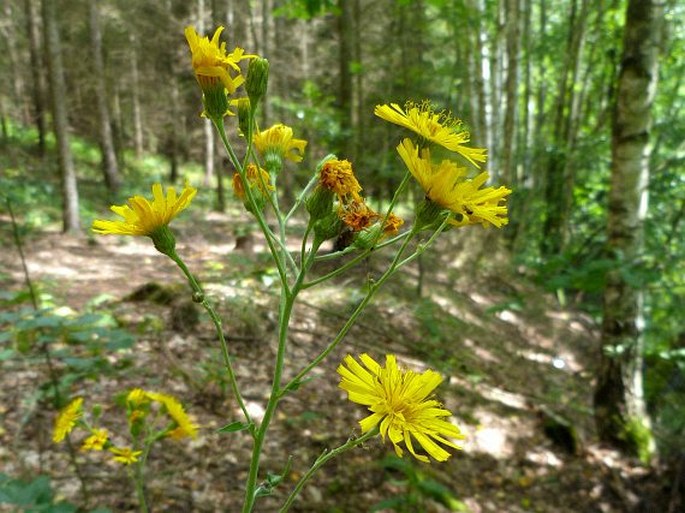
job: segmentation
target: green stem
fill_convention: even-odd
[[[300,479],[293,490],[289,495],[283,505],[279,510],[279,513],[286,513],[292,505],[304,486],[317,470],[330,460],[348,450],[360,445],[378,434],[378,429],[377,427],[357,438],[351,438],[344,444],[330,451],[325,450],[315,461],[311,467]]]
[[[286,215],[283,222],[287,222],[290,218],[296,211],[302,203],[311,189],[315,185],[316,185],[319,179],[318,173],[315,173],[305,187],[298,196],[294,204],[290,210]]]
[[[256,498],[257,484],[261,454],[265,437],[279,401],[283,394],[281,384],[286,352],[289,324],[295,300],[302,287],[305,275],[313,262],[315,254],[319,247],[315,243],[310,249],[308,256],[302,263],[298,276],[290,292],[282,288],[279,316],[278,350],[275,365],[271,391],[265,410],[264,416],[255,436],[250,464],[248,479],[246,485],[245,498],[242,513],[250,513],[253,509]]]
[[[250,432],[254,435],[254,428],[252,420],[240,391],[232,364],[228,347],[222,327],[222,321],[209,301],[206,297],[202,288],[199,283],[179,256],[174,251],[169,257],[176,263],[188,280],[196,298],[200,300],[201,304],[210,317],[215,327],[216,332],[219,339],[224,362],[233,394],[246,420],[250,426]]]
[[[233,149],[228,140],[222,120],[213,120],[218,133],[227,152],[233,164],[243,178],[245,193],[252,208],[253,213],[262,231],[277,268],[283,288],[288,288],[286,270],[281,256],[274,245],[274,240],[280,243],[280,239],[275,236],[269,228],[263,215],[258,207],[253,193],[245,175],[244,167],[240,163]],[[288,249],[281,245],[283,252]]]
[[[354,324],[359,316],[374,296],[383,283],[399,269],[398,263],[401,256],[415,233],[410,231],[408,236],[403,242],[389,267],[377,281],[371,284],[366,295],[345,323],[331,343],[315,358],[291,380],[283,389],[282,393],[284,393],[298,383],[329,354],[342,340]]]

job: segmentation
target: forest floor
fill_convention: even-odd
[[[556,300],[520,277],[504,276],[477,240],[487,235],[478,228],[468,233],[450,233],[421,262],[426,274],[419,292],[417,267],[392,279],[338,348],[325,361],[312,380],[282,402],[266,445],[263,472],[280,473],[291,455],[294,465],[272,497],[261,499],[256,511],[273,513],[295,482],[324,449],[338,446],[359,429],[357,422],[366,415],[364,408],[349,402],[339,386],[335,369],[346,354],[371,353],[377,360],[393,352],[404,365],[417,369],[435,368],[446,378],[437,393],[466,435],[465,446],[445,463],[422,464],[408,458],[395,460],[391,446],[375,439],[329,463],[310,481],[292,512],[366,512],[385,499],[404,497],[404,512],[668,512],[669,497],[663,492],[658,468],[644,466],[596,443],[590,407],[598,344],[596,324],[584,314],[558,308]],[[24,246],[29,272],[45,300],[61,308],[61,315],[104,311],[136,338],[133,347],[105,354],[108,365],[71,385],[71,395],[85,397],[85,408],[102,405],[101,423],[119,440],[125,440],[126,418],[114,397],[135,387],[177,395],[202,427],[197,440],[159,443],[150,453],[147,489],[152,512],[238,512],[249,460],[249,436],[244,432],[221,434],[216,429],[241,417],[227,389],[213,326],[191,302],[177,267],[155,251],[147,238],[65,236],[55,231],[29,233]],[[266,402],[275,347],[276,276],[257,237],[244,237],[232,215],[187,213],[173,223],[180,254],[201,279],[223,318],[238,378],[250,410],[258,419]],[[54,413],[39,391],[45,388],[47,369],[42,360],[16,357],[5,360],[0,378],[0,471],[14,477],[49,476],[57,496],[83,504],[79,483],[64,446],[50,443]],[[384,255],[375,255],[346,278],[305,291],[295,311],[286,359],[289,376],[319,352],[343,324],[345,313],[355,306],[367,276],[377,275],[388,261]],[[98,452],[76,454],[89,488],[90,507],[103,506],[115,511],[136,511],[136,500],[125,469]],[[4,251],[0,252],[0,287],[7,292],[25,289],[21,261],[11,241],[9,219],[2,217]],[[55,338],[53,349],[63,348],[63,339]],[[4,320],[2,331],[17,330]],[[19,308],[5,303],[4,312]],[[74,443],[79,443],[83,435],[74,433]]]

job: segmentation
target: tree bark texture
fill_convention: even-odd
[[[55,0],[42,0],[42,13],[46,36],[45,40],[46,46],[45,53],[47,64],[50,88],[53,125],[57,146],[62,191],[63,211],[63,232],[80,232],[80,226],[78,189],[73,160],[69,144],[67,109],[64,72],[60,48],[60,39],[56,16],[56,9]]]
[[[45,155],[46,121],[45,112],[46,108],[45,101],[45,78],[44,80],[40,36],[37,24],[38,17],[32,0],[24,0],[24,8],[26,20],[26,26],[30,55],[31,89],[33,100],[33,120],[35,123],[38,134],[38,149],[41,156]]]
[[[618,262],[616,269],[609,273],[604,294],[604,312],[601,341],[602,351],[598,380],[594,398],[596,422],[600,439],[636,455],[641,451],[639,439],[635,436],[634,425],[649,427],[643,399],[642,374],[642,292],[626,281],[625,276],[629,270],[639,268],[643,244],[644,221],[647,210],[650,148],[649,140],[652,123],[651,109],[656,90],[662,9],[655,0],[630,0],[627,8],[623,51],[613,123],[611,178],[607,227],[608,231],[608,249]]]
[[[102,45],[102,38],[99,20],[98,2],[94,1],[89,3],[89,14],[90,34],[93,63],[93,76],[99,121],[100,146],[102,154],[102,163],[105,183],[109,192],[115,192],[122,185],[118,167],[118,162],[115,149],[108,98],[105,76],[105,70]]]

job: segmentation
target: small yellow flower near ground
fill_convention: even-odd
[[[224,27],[219,25],[210,41],[209,36],[200,37],[193,26],[187,26],[185,30],[185,35],[192,54],[192,64],[196,78],[203,91],[214,88],[219,81],[230,95],[245,81],[238,63],[243,60],[253,58],[255,55],[246,55],[241,47],[236,47],[230,54],[226,54],[226,42],[219,43],[219,39]],[[229,69],[233,72],[233,76],[229,73]]]
[[[147,392],[147,396],[151,399],[163,405],[171,419],[177,424],[176,428],[169,432],[169,436],[175,439],[179,439],[187,437],[193,438],[197,438],[198,425],[193,422],[185,411],[181,403],[175,398],[167,394],[152,392]]]
[[[108,433],[106,429],[93,429],[90,436],[85,439],[81,447],[81,451],[101,451],[108,440]]]
[[[374,114],[384,120],[411,130],[426,140],[444,147],[451,151],[457,152],[478,168],[480,167],[478,163],[483,163],[487,160],[486,149],[476,148],[465,146],[470,140],[470,133],[463,128],[463,124],[459,119],[453,118],[449,112],[444,111],[436,113],[428,100],[418,104],[408,101],[403,110],[399,105],[394,103],[375,106]]]
[[[405,138],[397,148],[398,153],[411,173],[423,189],[430,200],[442,207],[460,215],[460,219],[451,218],[450,223],[456,226],[481,223],[484,227],[491,224],[499,228],[508,223],[507,208],[504,203],[511,190],[503,186],[496,189],[492,187],[481,188],[488,179],[488,172],[482,172],[471,180],[466,178],[467,173],[466,168],[460,167],[450,160],[443,160],[439,165],[431,162],[429,150],[423,149],[419,155],[419,150],[409,138]]]
[[[71,432],[76,424],[77,420],[81,418],[82,414],[82,410],[83,398],[76,398],[60,411],[55,421],[52,440],[56,443],[58,443],[64,440],[67,434]]]
[[[302,162],[304,151],[308,141],[293,138],[293,128],[279,123],[254,135],[254,144],[261,155],[266,157],[269,153],[275,155],[281,160],[286,158],[294,162]]]
[[[138,457],[142,454],[141,450],[134,451],[129,447],[112,447],[108,450],[114,455],[113,457],[114,461],[121,463],[125,465],[129,465],[138,461]]]
[[[382,439],[389,438],[398,456],[403,456],[402,442],[414,457],[423,462],[429,462],[429,458],[422,454],[417,454],[412,441],[417,441],[426,452],[437,461],[446,461],[451,454],[437,443],[459,450],[462,448],[446,438],[465,439],[458,427],[444,419],[451,416],[451,412],[441,407],[440,403],[432,397],[433,391],[442,381],[441,375],[430,369],[420,374],[410,370],[398,369],[395,355],[386,355],[385,367],[381,366],[366,353],[359,356],[361,364],[349,354],[337,370],[342,378],[339,386],[347,392],[350,401],[367,406],[373,414],[360,421],[362,432],[366,433],[378,425]]]
[[[126,401],[134,408],[139,406],[149,400],[145,391],[139,388],[134,388],[127,394]]]
[[[320,185],[336,194],[342,203],[347,196],[351,197],[355,201],[361,201],[359,194],[362,189],[353,172],[351,163],[346,160],[340,160],[334,159],[326,162],[322,167],[320,173]]]
[[[94,220],[92,227],[93,232],[100,234],[110,234],[140,236],[151,236],[160,229],[167,226],[171,220],[187,207],[198,191],[186,183],[180,196],[178,196],[174,187],[168,187],[165,197],[161,183],[156,183],[152,186],[153,200],[151,201],[144,197],[137,195],[129,198],[127,205],[115,205],[111,207],[112,211],[123,218],[123,220]]]

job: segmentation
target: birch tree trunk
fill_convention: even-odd
[[[596,423],[600,439],[644,459],[652,452],[653,446],[643,396],[642,369],[642,336],[643,292],[626,279],[627,272],[639,271],[641,254],[643,249],[644,220],[647,211],[650,149],[649,140],[652,123],[650,111],[655,94],[658,74],[658,53],[663,5],[654,0],[629,0],[626,15],[623,51],[613,123],[611,181],[607,227],[608,233],[608,249],[618,261],[617,267],[608,275],[604,295],[600,369],[594,398]]]
[[[99,21],[98,2],[89,2],[89,14],[90,34],[93,62],[93,76],[99,120],[100,144],[104,177],[108,191],[116,192],[121,184],[121,180],[115,148],[109,107],[102,47],[102,39]]]
[[[42,0],[42,13],[45,30],[45,53],[49,78],[53,127],[57,144],[59,169],[60,173],[62,192],[63,232],[80,232],[79,203],[77,184],[73,160],[69,144],[68,126],[64,72],[63,68],[60,45],[60,38],[57,24],[55,0]]]

